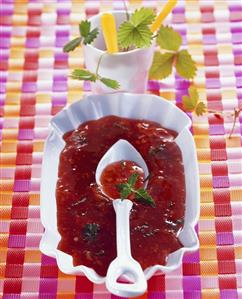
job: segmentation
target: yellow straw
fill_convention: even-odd
[[[152,24],[150,29],[153,33],[157,31],[160,27],[163,21],[176,5],[177,4],[177,0],[168,0],[166,4],[163,9]]]
[[[105,42],[108,53],[112,54],[118,52],[117,36],[115,19],[113,15],[109,13],[106,13],[101,16],[101,25]]]

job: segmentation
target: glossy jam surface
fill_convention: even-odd
[[[134,185],[135,190],[136,189],[143,188],[144,184],[144,172],[142,168],[132,161],[124,160],[125,161],[120,161],[112,163],[106,166],[101,175],[100,182],[102,191],[112,199],[116,199],[120,198],[120,194],[119,190],[118,185],[124,183],[122,184],[127,183],[132,174],[138,174],[137,179]],[[134,196],[130,195],[127,198],[132,200]]]
[[[131,249],[133,257],[138,260],[143,269],[156,264],[165,264],[167,255],[183,246],[177,238],[177,233],[183,227],[185,200],[185,190],[184,169],[180,150],[174,141],[176,132],[162,128],[159,124],[150,121],[126,119],[114,116],[107,116],[100,119],[84,123],[76,130],[66,133],[64,137],[66,144],[60,156],[58,179],[56,191],[58,228],[61,235],[61,240],[58,248],[63,251],[73,256],[74,265],[84,265],[95,269],[97,273],[104,276],[111,261],[116,257],[115,216],[111,200],[95,182],[95,173],[98,163],[107,150],[120,139],[124,139],[131,143],[140,153],[147,164],[150,174],[147,189],[157,206],[150,206],[134,200],[133,206],[130,217]]]

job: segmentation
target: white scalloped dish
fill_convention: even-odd
[[[179,267],[182,262],[182,258],[185,253],[194,251],[198,249],[199,243],[195,230],[195,226],[198,220],[200,201],[199,197],[200,191],[199,182],[199,178],[195,145],[192,135],[189,130],[191,123],[189,117],[174,105],[168,101],[154,95],[140,94],[116,93],[118,94],[100,95],[90,95],[64,109],[53,118],[51,122],[51,130],[45,144],[44,154],[42,168],[41,193],[41,220],[45,230],[40,243],[40,249],[44,254],[56,258],[58,266],[63,273],[77,275],[85,274],[93,283],[105,283],[105,277],[100,276],[92,269],[83,265],[77,266],[73,266],[72,258],[73,257],[57,249],[61,237],[57,228],[57,213],[55,192],[58,175],[59,156],[66,143],[62,138],[63,134],[77,128],[80,124],[89,120],[94,120],[109,115],[114,115],[122,117],[137,119],[144,119],[158,122],[163,127],[176,131],[178,134],[175,140],[181,151],[184,167],[186,191],[184,224],[183,228],[179,233],[178,237],[183,247],[168,255],[167,261],[166,265],[156,265],[145,269],[144,273],[147,280],[158,270],[165,273],[173,270]]]

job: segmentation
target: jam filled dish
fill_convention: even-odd
[[[162,127],[157,123],[152,121],[131,119],[111,115],[98,119],[85,122],[76,129],[64,134],[65,145],[60,155],[56,192],[57,212],[57,225],[61,238],[58,249],[72,256],[74,265],[84,265],[94,269],[100,276],[105,276],[109,265],[116,256],[116,224],[115,213],[112,203],[113,199],[125,197],[133,201],[133,206],[130,216],[130,232],[132,256],[138,261],[143,269],[159,264],[165,266],[168,255],[183,246],[177,236],[183,226],[185,209],[185,177],[181,151],[175,141],[177,133]],[[143,170],[138,165],[131,161],[121,161],[110,164],[103,171],[100,185],[96,184],[95,175],[96,169],[99,162],[108,149],[120,139],[127,140],[142,156],[146,163],[149,170],[149,176],[145,178]],[[133,189],[125,193],[130,185]]]

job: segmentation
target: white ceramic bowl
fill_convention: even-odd
[[[59,269],[66,274],[79,275],[85,274],[93,283],[105,283],[105,277],[101,277],[92,269],[83,265],[73,267],[71,256],[57,249],[61,237],[57,229],[57,224],[56,201],[55,194],[59,160],[59,156],[65,144],[62,138],[63,134],[78,127],[83,122],[100,118],[107,115],[115,115],[123,117],[156,121],[166,128],[174,130],[179,133],[175,140],[182,152],[182,156],[185,170],[186,193],[185,216],[184,226],[179,235],[179,239],[184,246],[173,253],[169,254],[166,265],[155,265],[144,270],[145,276],[148,280],[158,269],[164,273],[178,268],[181,264],[184,253],[190,252],[196,250],[199,245],[197,235],[194,228],[198,220],[199,214],[200,201],[199,197],[200,193],[198,168],[196,152],[193,137],[189,130],[191,123],[189,117],[174,105],[168,101],[154,95],[140,94],[117,93],[106,95],[90,95],[79,101],[74,103],[56,115],[51,122],[51,130],[45,144],[44,154],[42,168],[41,193],[41,220],[45,230],[40,243],[40,249],[44,254],[56,258]]]

